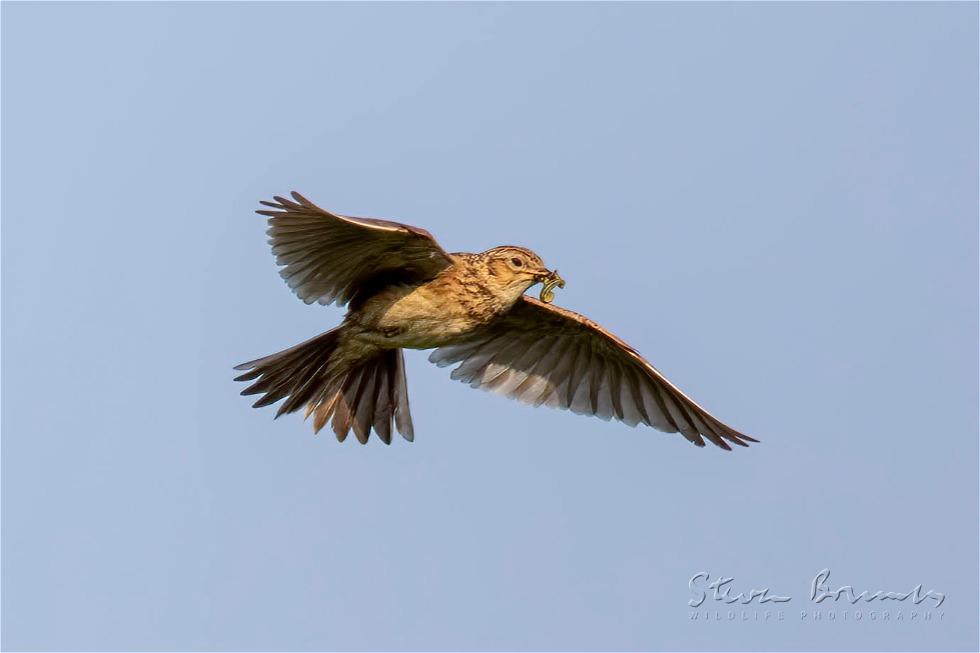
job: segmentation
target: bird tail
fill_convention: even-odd
[[[359,442],[366,443],[372,427],[384,443],[391,444],[392,422],[406,440],[413,441],[414,435],[409,405],[403,353],[401,349],[368,349],[344,346],[343,327],[339,327],[291,348],[235,367],[245,372],[234,380],[255,382],[243,391],[241,395],[264,394],[253,407],[267,406],[285,398],[276,415],[295,412],[305,405],[307,418],[312,414],[314,430],[318,432],[330,421],[338,440],[343,441],[352,427]]]

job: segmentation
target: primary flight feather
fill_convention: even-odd
[[[544,405],[681,434],[693,444],[703,447],[705,438],[723,449],[758,441],[723,424],[679,390],[630,346],[586,317],[550,304],[554,288],[565,284],[532,250],[514,246],[496,247],[478,254],[445,252],[426,230],[390,221],[344,216],[325,211],[294,191],[292,200],[276,197],[257,213],[268,216],[270,243],[287,284],[305,303],[348,305],[348,311],[341,325],[302,344],[235,367],[245,372],[236,381],[254,381],[242,394],[261,394],[256,408],[284,400],[276,416],[304,408],[316,432],[329,423],[341,442],[352,429],[360,443],[366,443],[372,430],[386,443],[390,443],[393,425],[406,440],[414,439],[402,349],[435,349],[429,359],[441,367],[458,363],[450,377],[537,406]],[[541,302],[524,294],[535,283],[542,283]]]

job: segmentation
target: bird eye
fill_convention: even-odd
[[[522,267],[524,262],[520,259],[515,257],[511,259],[511,263],[516,267]]]

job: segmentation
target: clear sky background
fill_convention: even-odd
[[[4,4],[2,8],[3,174],[2,646],[6,649],[976,649],[978,642],[977,4],[202,4]],[[273,422],[273,409],[253,410],[233,379],[232,365],[289,346],[338,324],[342,310],[301,304],[277,276],[256,202],[294,189],[338,212],[386,217],[426,227],[452,252],[514,243],[532,247],[569,282],[556,301],[591,317],[623,337],[708,409],[762,442],[747,450],[696,449],[679,437],[511,402],[452,381],[419,351],[406,355],[417,442],[339,444],[293,415]],[[834,586],[905,592],[918,585],[946,593],[942,621],[893,621],[805,622],[810,580],[827,567]],[[733,577],[735,591],[766,587],[791,599],[783,621],[691,622],[688,579],[698,571]]]

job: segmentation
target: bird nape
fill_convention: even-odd
[[[629,345],[584,316],[551,304],[554,287],[564,287],[564,280],[532,251],[518,246],[499,246],[481,253],[446,253],[425,229],[386,220],[350,217],[325,211],[294,191],[290,200],[279,196],[256,212],[268,217],[270,242],[283,279],[304,303],[347,305],[348,311],[340,326],[286,350],[239,365],[237,381],[254,381],[241,394],[260,395],[255,408],[282,401],[276,416],[303,408],[317,432],[328,423],[341,442],[352,429],[360,443],[366,443],[372,430],[388,445],[394,428],[409,442],[414,438],[402,349],[435,349],[428,359],[441,367],[456,364],[450,378],[536,406],[548,406],[680,434],[699,447],[707,440],[726,450],[758,441],[725,425],[683,393]],[[536,283],[543,283],[539,301],[524,293]]]

